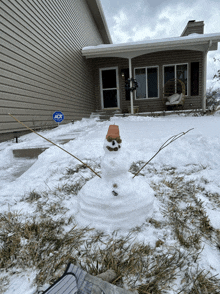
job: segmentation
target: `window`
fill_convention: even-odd
[[[187,64],[182,64],[184,65],[177,65],[176,67],[177,75],[177,79],[181,80],[185,85],[185,95],[187,95]],[[177,89],[178,94],[180,90],[181,93],[181,89]]]
[[[148,98],[158,97],[158,69],[156,68],[148,68],[147,71],[147,77],[148,93]]]
[[[112,69],[108,70],[102,70],[102,88],[105,89],[111,88],[115,88],[117,87],[116,76],[116,71],[115,69]]]
[[[164,85],[168,80],[176,78],[177,79],[181,80],[185,85],[185,95],[187,95],[187,86],[188,78],[187,80],[188,72],[188,68],[187,64],[176,64],[178,65],[174,65],[164,66]],[[176,84],[173,89],[173,92],[176,93],[181,93],[181,86],[178,84]]]
[[[144,68],[136,68],[135,71],[135,80],[136,78],[138,84],[138,88],[136,90],[136,99],[156,98],[158,98],[158,67],[148,67]]]
[[[199,62],[192,62],[191,65],[191,95],[194,96],[198,96],[199,94]]]
[[[135,78],[138,84],[138,86],[136,90],[136,99],[142,98],[146,98],[146,69],[144,68],[142,69],[135,69]]]
[[[164,84],[169,80],[175,78],[175,66],[165,66],[164,69]]]

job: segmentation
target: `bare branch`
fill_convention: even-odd
[[[184,135],[190,131],[194,129],[195,128],[192,128],[185,132],[182,132],[178,134],[171,137],[164,143],[163,144],[150,160],[133,176],[133,178],[138,175],[143,168],[156,156],[159,152],[170,144]]]

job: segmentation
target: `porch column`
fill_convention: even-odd
[[[203,79],[203,90],[202,105],[203,112],[207,111],[206,110],[206,87],[207,71],[207,51],[205,51],[204,53],[203,62],[204,60],[203,67],[203,74],[204,72]]]
[[[130,84],[130,88],[132,88],[132,80],[131,82],[132,76],[132,67],[131,58],[129,58],[129,72]],[[134,114],[133,107],[133,91],[130,91],[130,96],[131,110],[131,114]]]
[[[206,51],[204,51],[203,60],[203,71],[204,75],[203,82],[203,88],[202,107],[204,113],[206,110],[206,87],[207,71],[207,55],[209,50],[212,45],[212,41],[210,40],[208,44],[208,47]]]

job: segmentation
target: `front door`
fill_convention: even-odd
[[[119,108],[119,100],[118,81],[118,69],[116,68],[107,68],[103,69],[100,69],[100,82],[102,109],[113,108]]]

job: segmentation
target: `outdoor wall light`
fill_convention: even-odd
[[[124,79],[125,75],[125,69],[121,69],[121,75]]]

